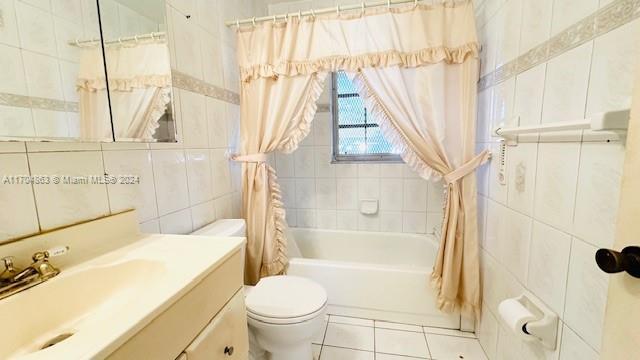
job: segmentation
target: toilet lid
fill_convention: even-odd
[[[258,283],[246,297],[245,301],[248,312],[267,318],[275,318],[279,319],[303,317],[316,312],[324,307],[327,301],[327,294],[323,287],[316,283],[308,279],[294,276],[273,276],[261,279]]]

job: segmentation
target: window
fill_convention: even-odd
[[[367,161],[390,162],[402,162],[400,156],[390,143],[385,140],[377,121],[368,111],[353,84],[344,72],[340,71],[332,74],[332,108],[334,136],[333,151],[333,162],[358,162]]]

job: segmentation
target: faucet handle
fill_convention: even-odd
[[[15,271],[14,263],[15,259],[16,258],[12,256],[8,256],[1,259],[0,260],[3,264],[5,269],[4,270],[4,271],[11,272]]]
[[[1,259],[0,260],[4,266],[4,267],[5,268],[0,271],[0,280],[5,280],[14,276],[15,274],[19,272],[19,270],[15,268],[14,262],[16,258],[12,256],[8,256]]]
[[[35,252],[37,253],[33,254],[32,258],[34,262],[45,260],[51,257],[55,257],[59,256],[64,255],[68,252],[69,248],[68,246],[58,246],[60,247],[55,247],[45,251],[39,252]]]
[[[8,256],[1,259],[0,260],[4,266],[4,268],[0,273],[0,278],[3,278],[14,275],[18,270],[14,266],[15,257],[11,256]]]
[[[66,246],[61,246],[44,251],[35,253],[32,258],[34,262],[31,266],[34,269],[39,273],[40,279],[46,280],[58,275],[61,271],[48,262],[48,258],[59,256],[66,254],[69,248]]]

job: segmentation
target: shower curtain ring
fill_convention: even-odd
[[[388,11],[390,9],[391,5],[391,0],[387,0],[387,5]]]
[[[239,19],[237,17],[236,21],[236,25],[239,30],[240,24]]]
[[[273,15],[273,24],[276,24],[277,20],[276,15]]]
[[[361,4],[361,13],[363,16],[365,12],[365,8],[366,6],[364,0]]]
[[[312,7],[311,10],[310,8],[311,14],[314,20],[315,20],[316,16],[315,11]]]
[[[336,8],[337,15],[340,16],[340,5],[337,5]]]
[[[256,19],[255,15],[252,19],[252,23],[255,28],[256,25]]]
[[[302,18],[302,12],[300,9],[298,12],[298,18],[300,22]]]

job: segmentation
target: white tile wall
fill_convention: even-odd
[[[535,182],[537,170],[537,162],[538,144],[532,143],[523,143],[518,146],[509,149],[509,156],[507,160],[508,173],[507,175],[510,179],[514,179],[513,186],[508,187],[507,196],[507,203],[509,207],[517,211],[526,215],[531,215],[533,211],[534,201]]]
[[[500,66],[516,58],[519,54],[520,32],[518,31],[521,27],[522,13],[522,6],[523,0],[510,0],[502,7],[497,15],[502,20],[497,23],[502,24],[498,29],[496,64],[496,66]]]
[[[542,118],[543,99],[546,71],[546,64],[542,64],[518,75],[516,79],[516,85],[514,105],[514,114],[520,118],[520,125],[535,125],[540,123]],[[537,139],[537,135],[527,135],[524,137]]]
[[[86,219],[96,218],[110,213],[107,189],[106,185],[94,184],[61,184],[37,184],[33,186],[38,212],[41,230],[47,230]],[[80,151],[71,153],[57,152],[45,152],[29,154],[30,173],[34,175],[80,176],[86,174],[102,175],[104,168],[101,153],[96,151]]]
[[[117,212],[132,208],[136,208],[138,212],[138,217],[141,222],[147,221],[158,217],[158,210],[155,192],[155,186],[151,153],[149,150],[124,150],[120,151],[105,151],[103,155],[105,171],[110,174],[135,174],[140,176],[140,184],[136,185],[114,184],[109,184],[107,187],[110,198],[110,207],[112,212]]]
[[[236,150],[239,133],[239,106],[174,88],[179,133],[184,135],[184,140],[177,144],[83,143],[0,143],[0,175],[79,175],[128,174],[140,176],[140,185],[18,185],[0,184],[0,242],[6,240],[136,207],[142,229],[148,232],[187,233],[217,219],[240,216],[239,174],[237,165],[228,162],[227,153]],[[199,50],[188,56],[197,55],[201,64],[223,63],[222,47],[234,47],[232,32],[221,23],[226,18],[244,17],[259,13],[253,1],[245,0],[214,7],[215,11],[200,17],[194,12],[190,21],[183,16],[169,28],[170,34],[185,32],[195,35],[187,40]],[[88,1],[83,2],[81,11],[76,6],[77,2],[0,0],[0,8],[5,26],[0,28],[0,43],[18,49],[20,45],[14,18],[15,6],[34,8],[23,21],[46,12],[55,18],[60,13],[66,22],[66,12],[83,11],[83,17],[92,17]],[[37,83],[47,85],[47,98],[56,93],[67,100],[57,67],[61,62],[50,56],[22,50],[21,59],[45,59],[56,62],[56,70],[49,73],[36,68],[33,77],[59,79]],[[12,124],[20,131],[33,131],[30,109],[3,108],[0,123]],[[26,94],[28,90],[43,91],[44,87],[30,87],[29,76],[18,76],[0,80],[0,90]],[[141,31],[128,19],[118,19],[120,5],[106,1],[102,9],[105,16],[114,15],[110,20],[124,27],[117,31]],[[229,87],[237,82],[231,56],[228,64],[209,79],[215,85]],[[51,32],[32,37],[27,41],[57,41],[47,37]],[[216,49],[200,55],[201,42]],[[199,1],[198,9],[207,9],[212,1]],[[34,112],[35,123],[47,113]],[[183,51],[177,50],[178,58],[185,58]],[[325,223],[331,224],[330,216],[324,216]],[[12,112],[21,111],[14,117],[6,117]],[[173,6],[168,6],[170,12],[175,10]],[[57,48],[53,45],[50,50],[55,52]],[[0,65],[4,66],[4,55]]]
[[[563,329],[563,339],[560,351],[560,360],[571,360],[575,359],[586,360],[597,360],[599,357],[597,352],[590,347],[574,332],[566,324]]]
[[[602,324],[606,302],[609,276],[598,268],[594,260],[594,255],[597,248],[574,237],[572,243],[567,288],[564,316],[565,323],[597,351],[599,351],[602,333]]]
[[[538,168],[536,176],[536,184],[534,204],[534,213],[537,218],[563,230],[570,232],[575,205],[576,181],[578,173],[581,145],[575,141],[571,143],[541,143],[538,152]]]
[[[587,94],[589,83],[589,75],[593,45],[593,43],[589,42],[565,53],[549,61],[547,67],[547,74],[545,83],[542,122],[552,122],[573,121],[583,119],[585,114],[585,107]]]
[[[189,203],[189,198],[184,150],[153,150],[152,154],[154,174],[154,178],[156,182],[156,196],[158,203],[158,210],[160,217],[184,208],[188,207]]]
[[[552,19],[552,13],[554,0],[549,0],[527,1],[523,1],[522,15],[522,26],[520,34],[520,53],[525,52],[549,39]]]
[[[15,2],[11,0],[2,0],[0,3],[0,11],[2,11],[3,17],[3,22],[4,26],[0,30],[0,43],[1,43],[16,47],[19,47],[19,42],[18,29],[15,8]]]
[[[558,314],[562,314],[564,309],[566,283],[571,247],[571,236],[553,228],[540,222],[534,222],[530,251],[530,255],[528,264],[529,268],[528,277],[525,283],[529,289],[534,293]],[[553,277],[548,275],[553,273]],[[547,271],[540,271],[543,269]]]
[[[0,59],[0,65],[3,70],[0,74],[0,91],[3,92],[21,95],[27,95],[27,91],[22,59],[20,49],[5,45],[0,45],[0,51],[3,55]]]
[[[210,158],[210,151],[207,149],[197,150],[185,150],[186,156],[187,174],[189,194],[189,199],[190,205],[196,205],[213,199],[213,193],[212,174]]]
[[[483,305],[481,318],[476,330],[476,334],[485,353],[489,359],[494,359],[496,358],[498,334],[499,328],[498,323],[493,314]]]
[[[522,143],[507,150],[507,185],[497,182],[497,162],[479,171],[479,217],[481,240],[481,266],[483,282],[483,313],[477,332],[481,344],[490,359],[598,359],[608,279],[595,265],[594,254],[598,247],[611,247],[613,240],[625,144],[618,142],[582,142],[581,132],[541,137],[539,142]],[[522,125],[581,119],[593,113],[628,108],[630,103],[632,71],[640,58],[638,41],[632,41],[640,31],[640,20],[636,20],[479,93],[477,149],[497,148],[496,139],[489,136],[490,127],[517,115]],[[485,64],[503,58],[509,61],[510,47],[504,48],[504,35],[493,35],[496,29],[511,28],[518,19],[505,19],[505,14],[518,7],[522,8],[521,26],[511,30],[520,34],[519,56],[598,9],[598,0],[483,0],[477,9],[477,21],[483,44],[484,68],[495,66]],[[519,295],[526,289],[560,315],[558,350],[551,352],[534,345],[522,343],[505,328],[498,315],[497,306],[502,299]],[[527,136],[527,140],[537,141],[537,136]],[[600,0],[600,7],[609,2]]]
[[[552,34],[556,34],[573,24],[584,18],[598,9],[599,0],[554,0],[552,27]]]
[[[403,232],[414,233],[430,233],[441,224],[442,214],[443,188],[438,184],[432,185],[428,182],[419,178],[404,164],[332,164],[331,129],[332,124],[330,113],[323,112],[316,115],[311,133],[293,154],[276,154],[274,161],[287,210],[287,220],[290,226],[354,230]],[[359,213],[360,200],[377,200],[379,204],[379,213],[374,215],[363,215]]]
[[[623,160],[625,150],[623,144],[591,143],[582,145],[580,160],[580,172],[578,178],[575,211],[573,225],[573,231],[576,236],[596,246],[603,247],[612,247],[614,240],[615,224],[619,199]]]
[[[596,39],[594,43],[593,58],[591,69],[589,92],[587,106],[587,114],[629,108],[631,103],[631,94],[633,83],[632,77],[627,75],[633,72],[636,65],[636,60],[640,55],[640,43],[632,40],[640,34],[640,22],[634,21]]]
[[[0,185],[0,198],[3,204],[0,208],[0,238],[5,239],[38,232],[39,231],[35,202],[31,185],[23,184],[10,184],[3,180],[3,185]],[[23,153],[4,153],[0,155],[0,171],[3,178],[10,175],[28,175],[29,173],[27,154]]]
[[[185,147],[192,148],[208,148],[209,144],[209,137],[207,125],[207,120],[205,96],[201,94],[197,94],[189,91],[180,91],[182,119],[182,134]]]

